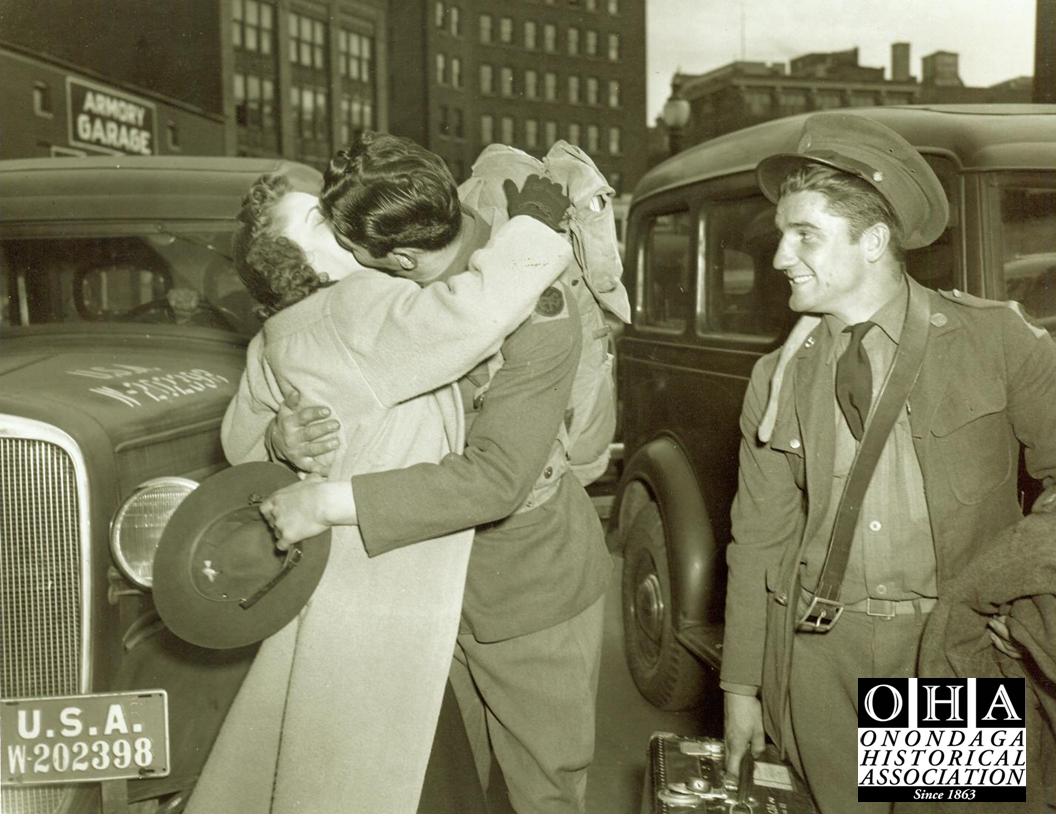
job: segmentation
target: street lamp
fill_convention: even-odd
[[[662,119],[665,124],[668,134],[669,153],[674,155],[681,151],[683,130],[690,120],[690,103],[681,96],[679,89],[673,81],[671,95],[665,103],[662,112]]]

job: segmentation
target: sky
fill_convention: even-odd
[[[884,68],[890,78],[890,44],[902,41],[911,44],[911,73],[920,78],[922,57],[940,50],[960,53],[960,76],[967,86],[986,86],[1021,75],[1033,75],[1035,0],[647,0],[647,115],[652,124],[670,93],[670,78],[679,69],[686,73],[703,73],[742,58],[753,61],[784,62],[806,53],[836,51],[858,47],[860,65]],[[744,51],[742,57],[742,10]]]

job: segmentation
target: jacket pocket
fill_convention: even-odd
[[[801,490],[805,489],[805,459],[802,441],[798,425],[794,422],[780,423],[775,427],[769,444],[772,450],[782,453],[786,458],[795,483]]]
[[[1003,384],[994,380],[963,377],[951,381],[935,415],[931,430],[940,459],[956,499],[966,505],[980,503],[1013,474],[1015,444],[1006,411],[1007,397]]]

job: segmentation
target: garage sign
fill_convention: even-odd
[[[155,154],[156,110],[152,103],[119,90],[67,76],[67,92],[69,116],[69,142],[73,146],[116,154],[151,155]]]

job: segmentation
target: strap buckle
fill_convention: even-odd
[[[896,603],[890,600],[876,599],[869,597],[866,600],[866,615],[890,620],[896,617]]]
[[[823,598],[813,594],[809,606],[797,622],[797,629],[800,631],[822,633],[828,632],[838,621],[844,610],[844,605],[835,600]]]

